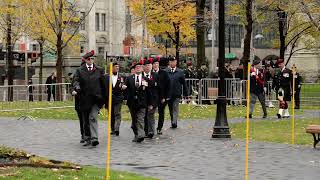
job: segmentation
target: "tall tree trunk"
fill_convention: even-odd
[[[12,49],[13,44],[12,43],[12,18],[10,14],[7,14],[7,38],[6,36],[7,44],[7,65],[8,71],[7,75],[8,81],[8,86],[13,85],[13,81],[15,72],[13,62]],[[8,101],[13,101],[13,89],[14,88],[10,87],[8,89]],[[26,59],[27,61],[27,58]]]
[[[62,72],[63,66],[62,68],[63,63],[62,46],[62,35],[60,34],[58,34],[57,39],[58,37],[56,46],[57,50],[57,61],[56,63],[57,83],[62,83]],[[56,92],[55,90],[57,100],[61,100],[62,95],[61,93],[62,89],[61,86],[56,86]]]
[[[62,28],[63,29],[62,25],[63,21],[62,17],[63,13],[63,4],[62,0],[59,0],[59,7],[58,22],[58,30],[56,47],[57,49],[57,58],[56,67],[57,75],[56,80],[57,78],[57,83],[62,83],[62,79],[63,63],[63,56],[62,52],[63,48],[63,38],[62,34],[63,32]],[[58,86],[56,86],[56,92],[55,90],[57,100],[60,101],[62,100],[62,86],[60,85]]]
[[[286,12],[280,11],[278,12],[279,26],[279,32],[280,48],[280,59],[284,59],[286,49],[285,40],[286,42],[285,28],[286,16]]]
[[[39,84],[42,84],[43,80],[42,82],[43,78],[43,43],[44,41],[42,36],[40,41],[38,41],[38,42],[40,46],[40,62],[39,77]],[[39,101],[42,101],[42,86],[39,86]]]
[[[177,67],[181,66],[180,65],[180,61],[179,57],[180,53],[180,27],[178,24],[176,27],[175,36],[175,40],[176,44],[175,45],[176,53]]]
[[[205,30],[206,26],[204,22],[204,17],[205,1],[207,0],[197,0],[196,7],[197,20],[196,25],[197,44],[197,59],[196,68],[199,69],[200,69],[202,63],[205,62]]]
[[[244,72],[244,78],[247,79],[247,75],[248,63],[250,59],[251,43],[252,28],[253,24],[252,11],[252,0],[246,0],[246,16],[247,24],[245,25],[246,35],[245,33],[244,45],[243,54]]]

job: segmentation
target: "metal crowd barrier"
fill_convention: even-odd
[[[193,79],[186,79],[187,88],[192,87],[192,92],[198,92],[196,93],[191,93],[191,99],[198,104],[207,104],[209,100],[211,102],[217,99],[218,95],[218,83],[219,79],[206,78],[201,80]],[[247,80],[242,80],[234,78],[235,79],[225,79],[225,84],[226,88],[225,95],[226,93],[226,98],[230,104],[237,105],[245,104],[246,100]],[[300,101],[302,105],[320,105],[320,83],[303,83],[300,94]],[[278,103],[276,92],[272,88],[272,81],[268,81],[266,87],[266,105],[269,107],[275,107],[275,104]]]
[[[56,84],[42,84],[22,85],[4,86],[0,86],[0,112],[12,112],[21,111],[25,118],[30,110],[35,110],[60,109],[74,107],[73,97],[71,94],[70,89],[71,83],[58,83]]]

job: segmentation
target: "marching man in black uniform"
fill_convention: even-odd
[[[79,95],[80,99],[79,100],[79,107],[82,113],[82,117],[84,129],[84,138],[86,142],[83,146],[93,145],[91,146],[96,146],[99,144],[98,137],[98,122],[97,117],[100,110],[105,103],[107,98],[106,86],[105,81],[104,70],[100,67],[95,65],[94,61],[91,57],[94,55],[94,51],[92,51],[83,56],[85,63],[81,67],[77,69],[75,73],[73,86],[74,90],[72,93],[74,95]]]
[[[279,110],[277,115],[279,119],[283,117],[286,118],[290,117],[290,115],[288,109],[288,101],[291,101],[292,89],[292,74],[291,70],[286,68],[283,59],[279,59],[277,62],[277,63],[279,67],[280,71],[276,72],[275,75],[274,79],[273,88],[276,90],[279,102]]]
[[[119,65],[116,61],[114,64],[113,62],[112,86],[112,96],[111,123],[111,134],[114,135],[119,136],[119,133],[121,121],[121,110],[122,104],[124,97],[124,90],[126,89],[126,85],[124,83],[124,77],[119,74]],[[107,77],[107,84],[109,84],[109,77]]]
[[[131,127],[133,131],[135,136],[133,140],[133,142],[137,142],[139,143],[143,141],[144,141],[145,134],[144,127],[144,120],[146,113],[147,110],[152,110],[153,108],[152,104],[153,105],[150,91],[149,86],[149,80],[145,77],[142,75],[142,71],[143,61],[138,62],[140,63],[135,64],[135,74],[131,75],[126,79],[125,84],[127,87],[127,104],[129,108],[132,119],[132,123]]]
[[[154,60],[153,63],[153,72],[157,74],[158,74],[159,80],[159,86],[158,84],[159,91],[158,89],[159,95],[158,109],[159,117],[157,129],[157,134],[160,135],[162,134],[162,130],[164,122],[164,114],[165,108],[167,104],[168,96],[169,91],[170,93],[170,79],[168,75],[168,72],[163,69],[160,69],[159,67],[160,61],[160,57],[157,57],[157,60]]]
[[[157,73],[151,71],[153,66],[152,64],[153,62],[153,58],[149,58],[149,60],[146,60],[144,63],[144,69],[143,76],[147,78],[149,81],[148,87],[152,96],[152,103],[146,112],[145,121],[145,133],[147,138],[153,138],[155,131],[155,114],[159,101],[159,78]]]
[[[168,103],[171,119],[171,128],[173,128],[173,129],[177,128],[178,119],[179,111],[179,105],[182,95],[184,95],[184,97],[188,97],[187,91],[185,77],[183,70],[177,67],[177,60],[173,56],[170,60],[169,64],[170,68],[169,70],[170,86],[170,91],[169,95],[170,101],[169,99]]]

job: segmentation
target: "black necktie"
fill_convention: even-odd
[[[146,76],[149,80],[149,74],[148,74]]]
[[[172,74],[174,72],[174,68],[172,68],[171,70]]]
[[[88,68],[90,72],[92,69],[92,67],[90,66]]]
[[[139,76],[136,76],[136,81],[135,86],[138,87],[139,87]]]

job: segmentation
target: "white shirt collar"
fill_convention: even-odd
[[[90,66],[92,71],[93,67],[93,64],[91,65],[86,64],[87,69],[89,69]]]
[[[147,74],[150,79],[151,75],[151,72],[147,73],[144,73],[144,74],[147,78]]]
[[[115,75],[112,74],[112,80],[113,86],[114,88],[116,84],[118,79],[118,73]]]
[[[173,73],[174,72],[176,71],[176,67],[174,68],[173,68],[170,67],[170,71],[172,72],[172,68],[173,69]]]

